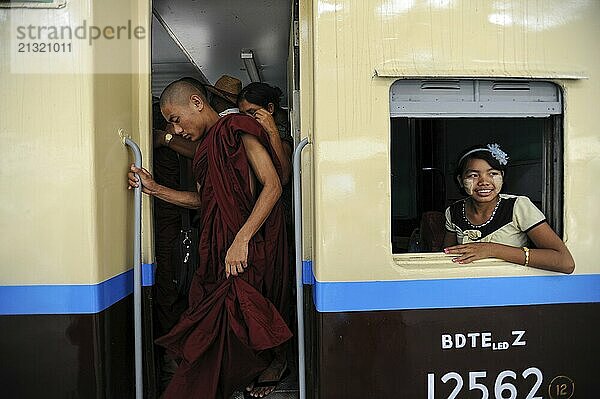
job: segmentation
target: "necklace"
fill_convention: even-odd
[[[489,219],[485,222],[483,224],[477,225],[472,224],[469,220],[466,215],[466,199],[463,203],[463,210],[462,208],[463,217],[465,221],[471,228],[478,229],[482,228],[488,224],[492,221],[496,213],[498,208],[501,201],[501,197],[499,196],[498,195],[498,200]]]

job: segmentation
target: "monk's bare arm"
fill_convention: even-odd
[[[248,219],[237,234],[243,241],[249,241],[260,228],[266,220],[282,192],[281,184],[274,166],[269,155],[266,150],[259,142],[257,138],[251,135],[243,134],[242,138],[246,151],[250,165],[256,177],[263,187]]]
[[[131,170],[128,174],[128,178],[129,188],[133,188],[138,187],[139,181],[135,176],[136,172],[141,179],[142,187],[142,191],[147,194],[181,207],[192,209],[198,209],[200,206],[200,195],[196,192],[178,191],[161,185],[155,182],[151,174],[147,170],[138,168],[131,164]]]
[[[242,139],[250,165],[257,179],[262,185],[262,189],[250,215],[237,234],[225,257],[225,265],[227,278],[231,274],[235,276],[243,271],[247,266],[248,244],[250,240],[262,226],[269,215],[280,196],[282,191],[280,180],[269,155],[265,148],[260,144],[256,137],[247,134],[243,134]]]

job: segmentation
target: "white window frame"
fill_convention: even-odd
[[[563,96],[559,86],[553,82],[512,79],[414,79],[398,80],[390,87],[390,118],[522,118],[526,117],[543,118],[563,115]],[[392,253],[395,263],[405,269],[445,269],[458,266],[453,264],[449,266],[447,258],[452,256],[441,253]],[[563,207],[562,196],[563,169],[560,167],[549,170],[544,166],[544,174],[547,182],[551,176],[555,182],[552,188],[552,201],[545,199],[546,206],[554,208],[547,217],[554,220],[558,224],[557,233],[562,236],[562,211]],[[556,139],[554,149],[544,148],[544,165],[549,164],[549,160],[558,158],[562,166],[563,158],[563,127],[561,122],[560,126],[553,126]],[[495,259],[484,259],[474,263],[483,266],[515,266],[514,264]],[[547,186],[543,196],[547,196]]]

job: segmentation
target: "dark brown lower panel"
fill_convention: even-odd
[[[310,396],[323,399],[348,398],[417,398],[432,399],[485,397],[484,391],[489,392],[489,398],[519,398],[534,397],[547,399],[598,398],[598,360],[600,356],[600,344],[597,335],[600,330],[600,304],[562,304],[548,305],[451,309],[328,313],[313,312],[312,328],[315,334],[309,347],[313,353],[309,355],[312,384],[309,389]]]
[[[0,329],[2,336],[0,343],[0,396],[4,398],[35,399],[41,398],[74,399],[117,399],[134,397],[134,374],[132,297],[130,296],[100,313],[88,315],[34,315],[0,316]]]

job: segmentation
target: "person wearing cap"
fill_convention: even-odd
[[[211,103],[212,107],[221,117],[233,113],[239,113],[239,109],[237,107],[237,98],[242,88],[242,82],[237,78],[227,75],[223,75],[216,81],[214,85],[206,85],[205,88],[213,95]]]
[[[452,261],[459,264],[468,264],[476,260],[487,258],[496,258],[530,267],[572,274],[575,265],[572,255],[564,243],[547,223],[545,216],[531,201],[528,197],[501,193],[509,157],[497,144],[489,144],[485,146],[477,146],[466,150],[458,160],[455,177],[460,189],[467,197],[451,205],[446,211],[446,233],[444,241],[445,253],[455,255]],[[530,250],[531,242],[535,248]]]
[[[192,141],[199,142],[193,164],[197,191],[190,192],[174,190],[158,184],[147,170],[131,166],[128,176],[130,187],[141,187],[144,193],[181,206],[200,210],[202,228],[199,239],[199,264],[190,289],[189,306],[170,332],[156,341],[181,362],[164,394],[163,399],[175,399],[192,397],[213,398],[229,398],[233,391],[246,388],[270,367],[274,358],[274,350],[293,336],[281,313],[289,308],[289,256],[282,205],[280,199],[282,169],[266,132],[257,121],[248,115],[232,114],[220,117],[197,88],[186,82],[175,82],[165,88],[160,101],[161,111],[178,135],[188,134]]]

